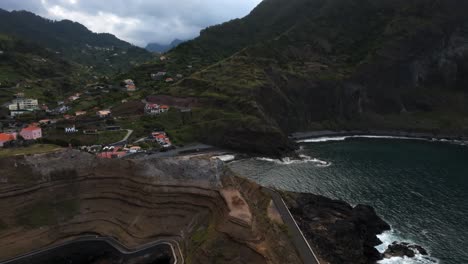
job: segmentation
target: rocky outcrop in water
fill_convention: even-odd
[[[311,194],[285,193],[287,202],[294,217],[300,226],[306,237],[324,260],[334,264],[347,263],[351,263],[355,264],[374,263],[381,258],[381,254],[374,248],[382,242],[375,236],[386,230],[390,230],[390,226],[377,215],[372,207],[362,205],[358,205],[354,208],[348,204],[342,201],[334,200],[321,196]]]
[[[428,252],[422,247],[418,245],[408,243],[404,242],[400,242],[394,241],[391,245],[390,244],[384,253],[384,257],[386,258],[399,257],[407,257],[411,258],[415,257],[416,254],[427,255],[428,255]]]

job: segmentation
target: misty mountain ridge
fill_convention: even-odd
[[[147,50],[151,52],[155,52],[162,53],[166,52],[176,47],[182,43],[186,41],[178,39],[174,39],[171,43],[167,44],[161,44],[154,42],[146,44],[148,45],[144,48]]]
[[[130,68],[148,60],[151,58],[151,54],[144,49],[135,46],[108,33],[94,33],[88,29],[82,24],[68,20],[55,21],[44,18],[28,11],[8,11],[0,9],[0,34],[6,35],[38,44],[45,48],[49,49],[69,60],[92,67],[101,73],[105,73],[109,74],[130,69]]]

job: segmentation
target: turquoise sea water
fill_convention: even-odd
[[[299,152],[306,159],[302,161],[288,160],[276,160],[257,158],[233,162],[229,165],[237,172],[254,180],[261,184],[291,191],[314,193],[346,201],[354,205],[360,203],[373,206],[379,215],[392,226],[393,231],[380,236],[386,244],[396,240],[418,243],[430,251],[431,258],[405,259],[393,259],[382,263],[421,263],[468,264],[468,146],[413,140],[389,139],[349,139],[342,141],[335,141],[316,143],[303,143]]]

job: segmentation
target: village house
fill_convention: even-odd
[[[170,111],[169,110],[169,106],[165,105],[161,105],[160,108],[160,112],[163,113]]]
[[[128,152],[122,151],[122,149],[118,147],[104,147],[103,150],[103,152],[97,154],[97,157],[100,158],[111,159],[115,159],[120,158],[128,154],[126,153]]]
[[[10,112],[10,116],[14,118],[14,117],[19,116],[26,113],[27,113],[31,112],[27,110],[11,110]]]
[[[145,106],[144,111],[146,115],[158,115],[158,114],[167,112],[169,110],[169,106],[165,105],[160,105],[153,103],[147,103]]]
[[[182,74],[178,74],[177,73],[176,78],[181,79],[183,78],[183,75]]]
[[[154,80],[161,80],[165,75],[166,77],[167,72],[159,72],[155,74],[153,74],[155,73],[151,74],[151,78]]]
[[[10,105],[8,107],[10,111],[25,110],[30,111],[34,111],[39,110],[39,104],[37,99],[21,98],[16,98],[18,99],[14,99]]]
[[[75,116],[79,116],[86,115],[87,112],[85,111],[76,111],[75,114]]]
[[[37,139],[42,138],[42,130],[41,128],[36,126],[31,125],[27,127],[22,129],[20,133],[20,134],[24,139],[29,140],[33,140]]]
[[[160,56],[160,60],[163,61],[167,60],[167,57],[165,56]]]
[[[16,140],[17,134],[15,133],[0,133],[0,147],[3,147],[5,143]]]
[[[66,127],[65,129],[65,133],[77,133],[78,131],[75,126],[71,126],[73,127]]]
[[[43,119],[38,121],[40,125],[46,125],[51,124],[51,123],[50,119]]]
[[[141,151],[141,147],[137,146],[133,146],[131,147],[130,147],[128,151],[130,152],[128,153],[136,153]]]
[[[167,148],[172,146],[171,142],[169,138],[165,132],[154,132],[153,131],[152,136],[162,147]]]
[[[49,108],[46,104],[42,104],[40,108],[40,109],[44,111],[49,112]]]
[[[153,104],[147,103],[145,106],[144,111],[146,115],[155,115],[160,114],[160,108],[158,104]]]
[[[165,82],[167,83],[172,82],[174,82],[174,79],[172,78],[166,78]]]
[[[133,80],[129,79],[125,80],[124,81],[126,90],[129,92],[137,91],[136,90],[136,86]]]
[[[65,120],[71,120],[75,119],[75,117],[71,115],[66,114],[63,116]]]
[[[80,98],[77,96],[73,95],[69,97],[68,96],[68,100],[71,102],[78,100]]]
[[[134,85],[126,85],[126,88],[127,92],[133,92],[137,90],[136,85],[132,84]]]
[[[38,121],[40,125],[48,125],[57,123],[57,120],[45,119],[40,120]]]
[[[102,118],[109,117],[111,115],[111,111],[109,110],[101,110],[96,113],[98,117]]]
[[[70,110],[70,107],[65,105],[61,105],[61,106],[55,109],[54,112],[59,113],[57,114],[62,114]]]
[[[87,128],[83,130],[83,134],[88,135],[94,135],[98,134],[98,129],[96,128]]]
[[[130,84],[134,84],[134,81],[130,79],[127,79],[123,81],[126,85]]]

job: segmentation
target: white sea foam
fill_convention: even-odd
[[[396,139],[417,140],[428,140],[424,138],[411,137],[397,136],[390,136],[370,135],[351,135],[349,136],[340,136],[322,137],[307,139],[296,141],[299,143],[317,143],[321,142],[338,141],[343,141],[347,139],[354,138],[360,138],[381,139]]]
[[[213,157],[216,158],[224,162],[232,161],[235,160],[235,155],[219,155],[221,156],[217,156]]]
[[[422,254],[416,254],[415,257],[411,258],[406,257],[400,258],[402,257],[395,257],[387,259],[382,260],[377,263],[382,264],[437,264],[440,262],[439,261],[430,257],[421,255]]]
[[[300,159],[296,159],[288,157],[287,157],[280,159],[275,159],[263,157],[259,157],[255,159],[262,161],[271,162],[281,165],[299,164],[306,163],[313,163],[318,167],[326,167],[331,166],[331,163],[329,162],[314,158],[309,157],[311,156],[303,155],[299,155]]]
[[[391,139],[412,140],[419,140],[426,141],[439,142],[459,145],[468,146],[468,141],[459,140],[445,139],[444,138],[440,139],[432,138],[432,139],[417,137],[396,136],[374,135],[351,135],[347,136],[336,136],[322,137],[306,139],[295,141],[298,143],[318,143],[323,142],[340,141],[344,141],[348,139],[357,138],[380,139]]]
[[[405,257],[394,257],[382,260],[377,263],[382,264],[438,264],[439,260],[429,256],[425,256],[415,252],[416,253],[415,257],[411,258]],[[393,231],[387,231],[377,236],[383,243],[375,248],[381,253],[385,253],[384,252],[393,241],[402,242],[403,240]],[[405,240],[403,241],[412,244],[418,244],[411,241]]]

